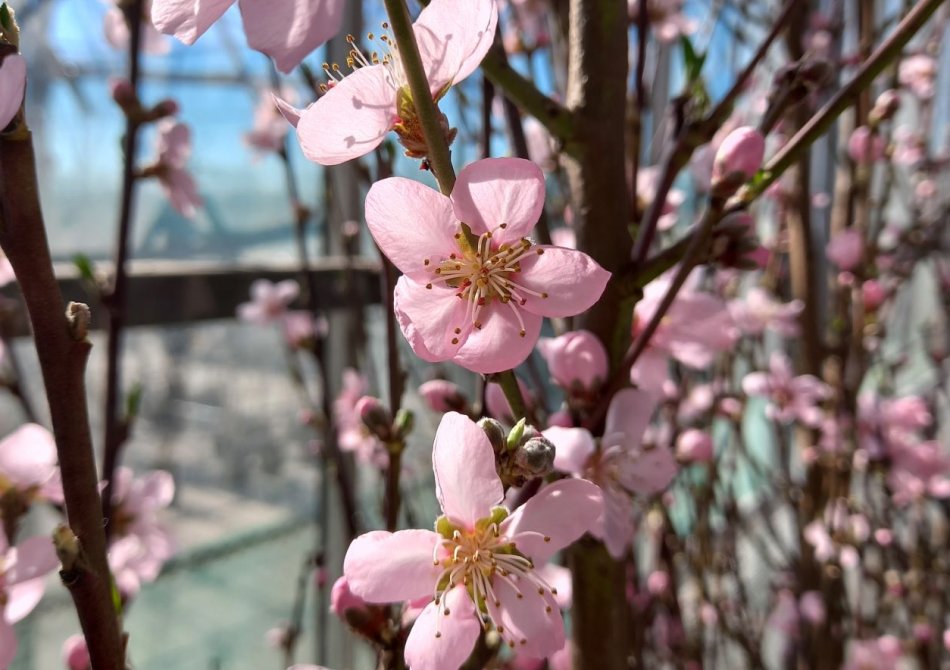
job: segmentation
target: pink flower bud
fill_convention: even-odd
[[[866,280],[862,285],[862,300],[865,310],[869,312],[874,312],[884,303],[888,296],[888,292],[881,282],[874,279]]]
[[[802,618],[808,622],[817,626],[823,624],[826,619],[826,610],[823,598],[820,592],[816,591],[809,591],[802,594],[799,603],[799,608]]]
[[[848,155],[858,165],[869,165],[883,158],[885,149],[885,142],[883,138],[875,133],[867,126],[860,126],[853,131],[848,142]]]
[[[918,622],[913,625],[913,637],[919,642],[927,644],[933,639],[933,629],[931,625],[926,622]]]
[[[65,665],[68,670],[91,670],[91,661],[87,646],[85,639],[82,635],[73,635],[66,639],[62,648],[62,654]]]
[[[110,93],[113,100],[123,108],[132,104],[136,101],[135,92],[129,80],[122,78],[112,78],[109,82]]]
[[[713,457],[713,443],[711,438],[706,432],[696,429],[688,429],[678,436],[676,446],[676,456],[678,460],[693,463],[702,463],[711,461]]]
[[[419,387],[418,391],[427,404],[433,411],[441,413],[452,411],[463,412],[468,405],[468,400],[458,385],[446,380],[436,379],[424,383]]]
[[[555,338],[541,338],[538,343],[538,348],[548,365],[552,377],[557,385],[566,390],[577,389],[589,391],[597,390],[606,379],[608,371],[608,359],[606,350],[597,336],[586,330],[570,332]]]
[[[363,396],[357,402],[355,406],[355,410],[363,425],[374,435],[385,440],[392,428],[392,417],[388,409],[384,407],[379,399],[372,396]]]
[[[759,131],[747,126],[736,129],[725,138],[717,151],[713,167],[712,182],[714,186],[728,180],[736,186],[752,178],[762,165],[765,151],[765,139]]]
[[[864,242],[862,234],[858,231],[853,229],[845,229],[833,235],[826,247],[826,256],[831,261],[841,270],[854,270],[861,261],[864,251]]]
[[[330,611],[343,620],[346,621],[346,611],[352,609],[361,609],[366,606],[366,602],[361,598],[352,593],[344,576],[340,576],[332,586],[330,597]]]
[[[874,104],[869,116],[871,120],[876,123],[892,118],[900,106],[900,96],[899,92],[893,89],[887,89],[880,94]]]
[[[180,110],[179,104],[174,99],[164,99],[155,105],[152,110],[153,114],[158,118],[166,116],[173,116],[178,114]]]
[[[666,592],[670,584],[670,576],[665,570],[654,570],[647,578],[646,586],[648,591],[655,596],[661,596]]]

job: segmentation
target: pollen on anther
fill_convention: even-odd
[[[424,258],[424,265],[426,266],[430,265],[430,259],[426,258],[425,260]]]
[[[508,225],[507,223],[501,223],[498,228],[505,229],[509,226]]]
[[[516,594],[517,599],[522,599],[524,598],[523,594],[519,592],[519,593]]]
[[[480,330],[482,327],[482,323],[478,321],[477,321],[473,324],[475,328]]]
[[[435,638],[441,638],[442,635],[440,631],[439,633],[438,630],[435,634]]]
[[[545,611],[546,609],[546,613],[550,614],[553,610],[552,610],[551,606],[546,606]]]
[[[543,538],[545,542],[549,542],[551,541],[551,537],[549,536],[544,536],[544,538]]]
[[[526,331],[522,329],[519,334],[520,337],[525,337],[526,335]]]
[[[457,345],[459,342],[459,338],[455,337],[456,338],[452,338],[451,342],[453,345]]]
[[[426,284],[426,289],[432,289],[433,285],[431,283],[427,283],[429,284]]]
[[[461,333],[461,329],[459,328],[455,328],[454,331],[455,334],[459,334]]]
[[[542,299],[547,299],[549,296],[550,295],[546,292],[542,292],[541,295]]]
[[[449,608],[445,608],[443,612],[445,616],[449,616],[451,613],[450,609]]]
[[[536,250],[537,255],[543,255],[544,251],[544,250],[540,248]]]

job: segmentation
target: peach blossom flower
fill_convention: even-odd
[[[52,542],[48,537],[35,536],[22,541],[14,547],[9,546],[5,533],[0,529],[0,668],[7,668],[16,656],[17,641],[13,626],[27,616],[35,607],[42,597],[45,589],[44,576],[55,569],[59,564]]]
[[[0,60],[0,133],[8,126],[20,109],[23,102],[26,83],[26,61],[18,54],[11,54]]]

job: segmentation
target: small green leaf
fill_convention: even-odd
[[[707,56],[707,53],[698,54],[687,36],[681,36],[680,41],[683,51],[685,75],[688,85],[695,81],[699,78]]]
[[[128,393],[126,397],[126,420],[130,421],[137,417],[141,404],[143,393],[143,387],[140,383],[136,383]]]
[[[82,279],[91,282],[95,283],[95,275],[93,263],[86,254],[79,253],[73,256],[73,263],[79,272]]]

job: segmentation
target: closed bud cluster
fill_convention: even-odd
[[[727,197],[740,186],[751,179],[761,167],[765,151],[765,139],[759,131],[751,127],[741,127],[729,134],[719,147],[714,161],[712,177],[712,192],[721,197]]]
[[[526,425],[522,418],[504,439],[502,450],[496,449],[496,466],[500,478],[505,486],[522,486],[529,480],[545,476],[553,471],[555,451],[555,446],[534,427]]]
[[[500,422],[492,418],[486,417],[479,420],[477,424],[487,436],[496,456],[506,451],[506,433],[504,428]]]

